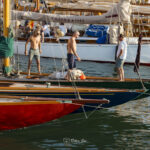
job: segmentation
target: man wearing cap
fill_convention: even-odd
[[[117,52],[116,64],[117,72],[119,76],[119,81],[124,81],[124,71],[123,67],[125,60],[127,56],[127,44],[125,40],[124,41],[124,36],[121,34],[120,33],[119,40],[120,41]]]

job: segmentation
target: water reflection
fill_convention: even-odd
[[[121,105],[120,105],[116,107],[115,108],[117,112],[120,116],[130,116],[134,117],[134,121],[139,122],[143,122],[141,123],[149,125],[150,123],[150,97],[147,98],[139,100],[131,101],[125,104]],[[129,119],[128,121],[130,121]]]

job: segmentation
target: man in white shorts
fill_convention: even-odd
[[[118,47],[117,54],[116,64],[117,72],[119,76],[119,81],[124,81],[124,71],[123,66],[127,56],[127,44],[125,40],[124,41],[124,36],[121,34],[120,33],[119,40],[120,42]]]

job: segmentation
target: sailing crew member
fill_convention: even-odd
[[[37,64],[38,71],[39,75],[41,73],[40,70],[40,55],[42,51],[41,50],[41,41],[40,30],[36,29],[35,29],[33,33],[34,34],[30,36],[27,41],[25,45],[25,54],[27,57],[27,46],[30,41],[30,48],[29,55],[28,70],[28,77],[30,77],[30,72],[32,60],[34,56],[35,56]]]
[[[59,27],[60,31],[61,31],[61,35],[64,36],[66,35],[67,31],[67,29],[65,25],[63,24],[65,23],[61,23]]]
[[[124,37],[121,33],[119,36],[119,41],[120,41],[117,52],[116,66],[118,75],[119,75],[119,81],[124,81],[124,71],[123,66],[127,56],[127,44],[125,40],[124,41]]]
[[[68,41],[67,46],[67,60],[69,69],[68,70],[67,77],[66,75],[67,80],[71,81],[71,73],[72,69],[76,68],[76,60],[75,60],[76,58],[79,62],[80,60],[80,58],[77,53],[76,46],[76,40],[79,36],[81,34],[77,31],[75,31],[72,36]]]
[[[46,24],[45,20],[43,23],[43,27],[44,37],[50,37],[50,28],[48,24]]]
[[[41,42],[44,42],[44,35],[43,28],[39,25],[41,24],[37,24],[36,27],[37,30],[40,30],[41,40]]]

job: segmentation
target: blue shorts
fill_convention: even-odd
[[[116,66],[114,67],[119,68],[123,68],[124,62],[124,60],[119,58],[117,58],[116,62]]]
[[[76,63],[75,56],[72,54],[68,53],[67,56],[67,60],[69,69],[77,68],[76,67]]]

